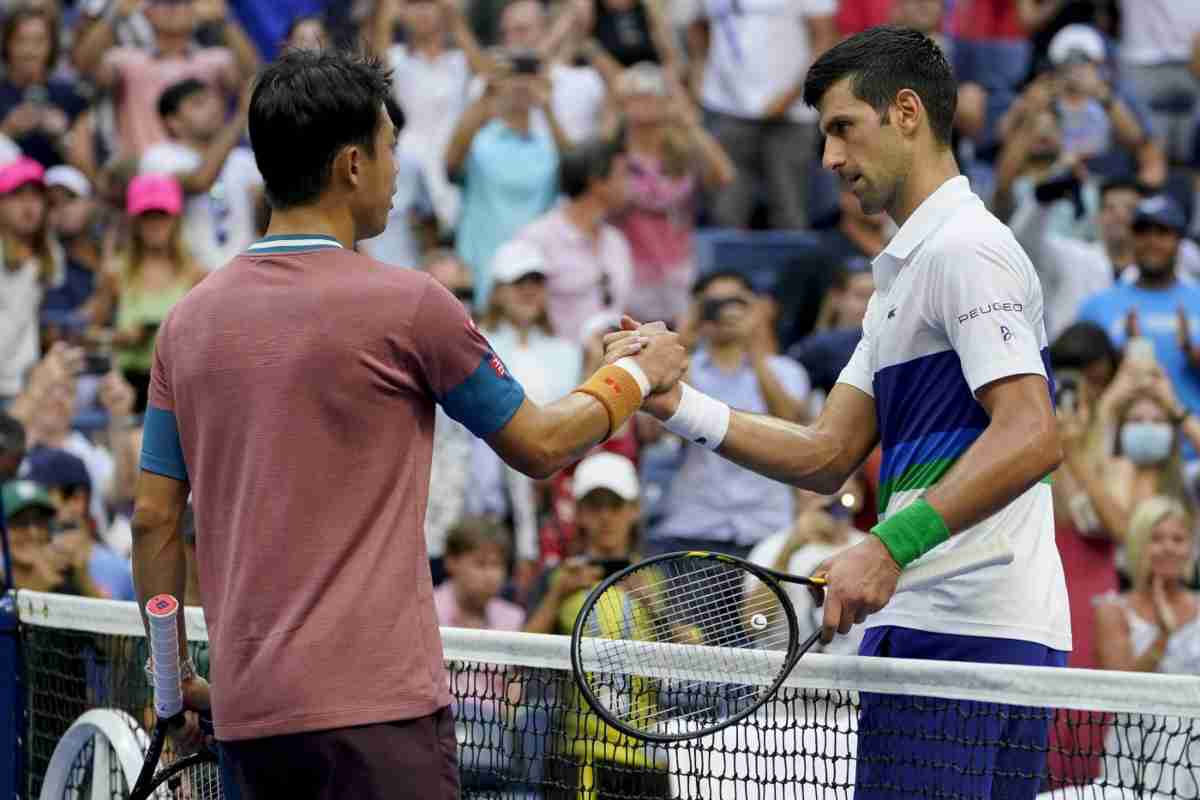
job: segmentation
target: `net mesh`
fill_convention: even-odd
[[[875,797],[998,798],[1200,798],[1200,678],[806,655],[772,702],[731,727],[697,740],[653,745],[626,740],[586,710],[571,677],[567,638],[446,629],[442,631],[456,718],[463,797],[514,800],[672,798],[738,800]],[[55,750],[74,720],[93,708],[120,709],[128,725],[149,728],[152,700],[143,672],[145,646],[135,605],[26,593],[19,596],[28,678],[28,797],[38,798]],[[126,797],[117,752],[97,759],[110,746],[98,738],[77,756],[70,797],[91,797],[97,770],[107,770],[111,797]],[[189,608],[188,630],[199,669],[208,668],[203,619]]]

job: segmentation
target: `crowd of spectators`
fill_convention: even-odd
[[[602,337],[626,314],[672,323],[694,348],[688,380],[715,398],[801,423],[812,418],[856,345],[873,283],[870,263],[896,230],[886,215],[869,215],[820,168],[822,134],[800,95],[806,66],[839,38],[881,23],[920,28],[947,52],[961,81],[953,147],[972,186],[1014,230],[1041,276],[1066,458],[1054,481],[1058,541],[1071,592],[1075,666],[1197,671],[1195,646],[1177,643],[1196,614],[1194,571],[1146,573],[1160,548],[1193,564],[1200,447],[1200,77],[1200,4],[1192,0],[361,0],[6,0],[0,6],[0,467],[10,539],[7,561],[17,586],[131,600],[129,518],[156,330],[175,301],[263,234],[270,214],[244,126],[255,68],[285,47],[357,46],[373,51],[393,68],[394,100],[405,122],[398,141],[399,175],[387,231],[358,247],[393,269],[425,269],[464,303],[534,401],[563,396],[600,361]],[[781,569],[804,570],[871,527],[879,485],[877,455],[832,499],[801,494],[679,441],[639,415],[580,466],[542,482],[516,473],[450,418],[438,413],[426,536],[443,624],[565,633],[582,590],[636,556],[696,547],[732,552]],[[783,242],[790,256],[768,276],[722,262],[721,249],[706,246],[713,229],[734,230],[742,245]]]

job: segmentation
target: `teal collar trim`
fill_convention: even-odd
[[[306,235],[278,235],[265,237],[247,248],[247,253],[253,255],[266,254],[295,253],[318,250],[335,249],[343,249],[341,244],[334,238],[326,235],[316,234]]]

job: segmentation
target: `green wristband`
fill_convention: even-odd
[[[873,527],[872,533],[880,538],[898,565],[903,568],[949,538],[950,533],[940,514],[924,499],[919,499]]]

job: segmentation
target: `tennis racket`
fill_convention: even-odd
[[[172,798],[176,800],[223,800],[216,753],[206,746],[195,753],[175,758],[168,757],[165,764],[160,764],[168,732],[184,724],[183,700],[180,679],[176,619],[181,608],[177,600],[169,594],[160,594],[149,600],[146,607],[153,665],[153,682],[155,709],[157,719],[141,771],[130,795],[130,800],[143,800]],[[211,721],[201,718],[201,727],[208,736],[212,734]]]
[[[572,673],[585,701],[604,722],[628,736],[653,743],[701,738],[743,720],[771,699],[798,661],[819,639],[820,629],[802,641],[795,609],[781,583],[822,586],[823,579],[777,572],[731,556],[704,551],[666,553],[634,564],[602,581],[586,598],[576,619],[571,640]],[[1014,555],[1010,540],[1002,536],[989,543],[957,548],[941,557],[905,570],[898,581],[897,592],[919,589],[985,566],[1011,563]]]

